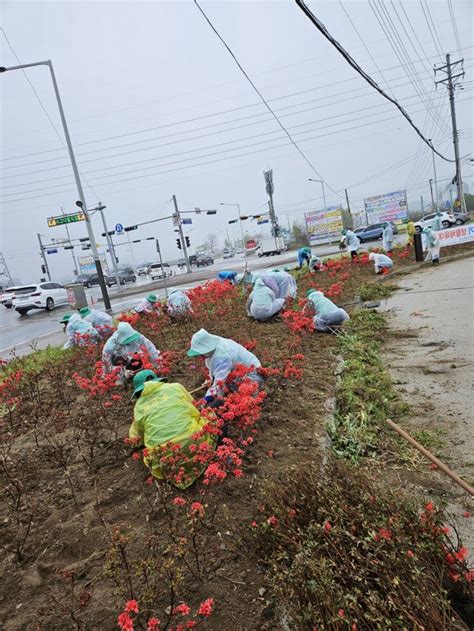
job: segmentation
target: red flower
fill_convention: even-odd
[[[468,511],[464,511],[466,512],[463,512],[463,517],[465,518],[469,518],[471,515],[472,514]]]
[[[148,476],[146,479],[146,484],[151,485],[153,482],[153,476]]]
[[[430,468],[431,470],[435,470],[439,468],[437,464],[435,463],[431,463]]]
[[[200,604],[197,614],[206,617],[210,616],[213,610],[214,603],[214,599],[212,598],[208,598]]]
[[[407,556],[411,558],[415,555],[414,554],[412,550],[408,550],[407,552]]]
[[[174,614],[188,615],[190,611],[190,608],[187,604],[183,603],[176,606],[173,611]]]
[[[233,473],[236,478],[240,478],[244,475],[242,470],[240,469],[234,469]]]
[[[138,452],[134,452],[132,455],[132,459],[137,460],[140,458],[140,453]]]
[[[183,506],[187,504],[187,500],[182,497],[178,496],[179,497],[175,497],[172,501],[172,504],[176,506]]]
[[[113,400],[118,401],[122,400],[122,396],[117,394],[113,394],[111,397]]]
[[[118,625],[122,631],[133,631],[134,627],[133,622],[129,615],[126,611],[123,611],[118,617]]]
[[[253,522],[252,520],[251,527],[255,528],[259,526],[258,525],[256,521],[254,520]]]
[[[431,512],[435,509],[434,504],[432,502],[428,502],[425,506],[426,511]]]
[[[136,600],[131,600],[127,601],[125,606],[124,611],[138,613],[139,609],[138,604]]]
[[[266,520],[267,522],[272,528],[276,528],[278,526],[279,520],[273,515]]]
[[[160,620],[154,617],[153,617],[148,620],[147,627],[147,631],[159,631],[159,628]]]
[[[338,616],[342,618],[345,616],[345,612],[342,608],[338,610]]]
[[[191,506],[191,514],[195,515],[204,516],[205,512],[204,506],[199,502],[195,501]]]
[[[110,401],[105,401],[103,405],[108,408],[113,406],[113,403]]]
[[[330,532],[332,528],[332,526],[329,521],[326,521],[323,527],[325,531]]]
[[[469,550],[465,547],[461,547],[458,551],[454,553],[454,557],[459,561],[464,561],[467,557],[469,553]]]

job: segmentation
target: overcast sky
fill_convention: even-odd
[[[53,60],[89,207],[102,200],[110,228],[118,222],[128,225],[172,214],[171,196],[176,193],[181,209],[217,208],[217,216],[194,215],[192,229],[187,230],[193,247],[201,243],[209,232],[215,232],[222,245],[227,230],[237,238],[240,227],[226,223],[238,213],[234,206],[220,206],[221,202],[240,203],[242,214],[264,212],[267,201],[262,171],[273,167],[276,210],[282,225],[302,220],[304,212],[322,207],[321,186],[307,179],[318,177],[285,135],[192,2],[79,2],[3,2],[2,27],[21,63]],[[419,208],[421,194],[428,203],[432,170],[431,153],[394,106],[372,89],[327,42],[292,1],[232,2],[202,0],[202,7],[315,169],[325,179],[328,204],[341,203],[347,186],[353,211],[362,210],[364,197],[406,188],[410,207]],[[453,157],[448,96],[444,85],[435,90],[432,68],[448,51],[458,60],[458,41],[465,61],[464,90],[455,91],[462,155],[473,154],[473,11],[471,1],[372,0],[360,2],[308,2],[330,32],[377,81],[405,107],[419,127],[449,159]],[[13,276],[30,283],[41,275],[36,233],[45,234],[45,241],[65,236],[63,228],[47,228],[46,217],[75,209],[77,194],[67,153],[21,70],[1,75],[2,135],[1,247]],[[62,137],[60,121],[47,67],[26,70],[43,106]],[[160,236],[165,259],[179,256],[170,220],[149,225],[131,233],[134,239]],[[57,278],[73,277],[69,252],[49,256],[52,273]],[[454,165],[437,158],[437,170],[440,188],[454,175]],[[2,66],[17,65],[14,54],[0,31]],[[152,241],[135,245],[137,262],[154,259]],[[70,227],[73,238],[87,236],[84,223]],[[473,166],[465,161],[463,167],[466,184],[472,184]],[[118,248],[121,263],[130,259],[126,246]],[[98,217],[93,221],[96,234],[103,232]]]

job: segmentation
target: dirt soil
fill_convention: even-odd
[[[385,302],[384,308],[388,312],[391,332],[384,353],[394,381],[403,398],[410,406],[410,415],[402,426],[425,443],[426,448],[430,450],[470,484],[474,486],[474,418],[472,412],[472,395],[474,383],[474,323],[472,317],[474,302],[474,258],[464,258],[436,268],[428,267],[417,273],[398,280],[399,290]],[[457,517],[462,538],[468,548],[472,551],[474,546],[474,517],[462,518],[466,511],[473,514],[474,504],[472,498],[444,474],[431,469],[428,461],[424,460],[419,473],[410,477],[415,484],[432,495],[434,501],[447,501],[449,510]]]
[[[255,351],[265,365],[282,367],[286,359],[296,352],[305,354],[302,380],[281,380],[271,386],[253,442],[244,456],[244,478],[229,478],[204,496],[199,482],[181,494],[164,483],[147,484],[148,474],[140,460],[132,460],[130,449],[120,439],[127,434],[133,409],[128,390],[117,390],[124,397],[109,411],[84,395],[70,379],[73,371],[90,376],[95,359],[78,350],[60,365],[47,366],[29,381],[28,394],[9,419],[16,435],[12,455],[20,471],[28,512],[34,516],[21,559],[14,554],[15,536],[26,529],[24,513],[17,528],[5,495],[0,505],[0,544],[6,551],[0,560],[0,622],[7,631],[39,631],[79,629],[115,629],[124,602],[140,590],[143,582],[139,569],[133,573],[133,590],[128,577],[110,565],[111,536],[118,527],[127,539],[127,551],[136,568],[143,568],[154,559],[156,573],[168,562],[169,538],[167,515],[157,500],[161,493],[206,502],[206,511],[216,515],[200,534],[202,571],[201,582],[186,570],[175,603],[184,600],[194,608],[207,597],[215,598],[215,611],[205,628],[230,630],[285,629],[274,600],[265,583],[265,574],[242,542],[265,497],[265,480],[278,480],[283,470],[299,468],[324,457],[325,428],[336,386],[337,339],[325,334],[307,334],[299,345],[282,320],[259,324],[245,317],[243,296],[231,311],[158,329],[145,320],[137,326],[161,349],[179,353],[169,376],[191,389],[203,382],[199,367],[183,356],[192,333],[202,326],[213,332],[241,341],[257,340]],[[74,435],[66,420],[86,424],[99,414],[111,428],[106,437],[98,436],[94,466],[87,466],[87,454],[74,444]],[[350,304],[360,284],[374,280],[372,265],[352,267],[337,302]],[[325,289],[339,280],[326,273],[299,279],[299,298],[304,297],[307,286],[316,284]],[[164,584],[156,606],[160,619],[170,602],[169,586]],[[59,466],[57,456],[61,451],[68,467]],[[399,261],[399,266],[410,264],[411,257]],[[186,521],[180,524],[186,535]]]

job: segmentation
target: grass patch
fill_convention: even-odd
[[[259,555],[270,570],[272,586],[288,620],[288,628],[306,631],[317,629],[467,629],[454,613],[445,588],[452,568],[445,561],[445,554],[450,553],[454,559],[462,559],[451,587],[456,590],[456,603],[464,602],[463,616],[467,621],[472,614],[468,610],[468,582],[463,580],[465,564],[459,542],[452,543],[444,527],[448,516],[430,503],[420,512],[421,506],[410,498],[374,484],[362,470],[333,459],[323,472],[317,467],[288,471],[268,493],[265,507],[253,524]]]
[[[382,314],[361,310],[356,312],[346,328],[347,334],[340,338],[340,344],[343,357],[343,363],[340,380],[336,394],[336,408],[334,416],[327,429],[332,442],[332,449],[337,456],[344,457],[356,462],[363,456],[374,456],[388,449],[392,450],[395,443],[393,434],[385,431],[385,419],[399,416],[405,409],[404,404],[400,402],[389,373],[385,366],[380,354],[380,343],[387,328],[386,319]]]
[[[416,440],[427,449],[435,453],[439,453],[442,448],[443,448],[444,444],[442,437],[446,436],[447,432],[443,428],[439,428],[434,430],[426,430],[412,431],[411,433],[413,437]]]
[[[395,285],[390,285],[380,282],[372,282],[361,285],[359,292],[360,297],[364,302],[367,301],[377,300],[390,297],[389,296],[399,288]]]

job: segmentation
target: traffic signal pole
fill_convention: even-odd
[[[49,281],[51,281],[51,276],[46,256],[45,255],[45,249],[42,242],[41,237],[41,236],[38,232],[37,235],[40,247],[40,254],[43,260],[47,276]]]
[[[104,229],[105,235],[106,240],[112,262],[114,273],[116,279],[118,291],[121,292],[121,287],[120,283],[119,272],[117,264],[117,259],[113,242],[107,226],[105,216],[103,211],[107,207],[99,202],[98,206],[92,210],[100,213]]]
[[[186,262],[187,273],[191,273],[191,268],[185,240],[182,227],[181,218],[178,207],[176,197],[173,193],[172,197],[173,201],[175,210],[174,216],[174,220],[178,222],[177,223],[181,242]]]

